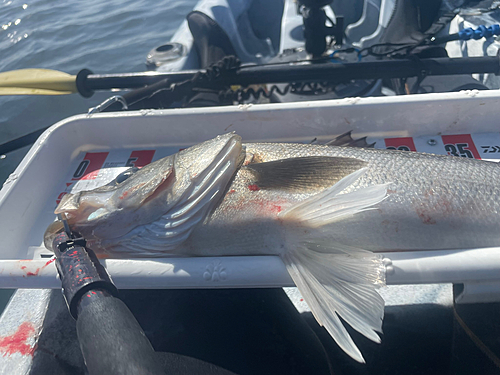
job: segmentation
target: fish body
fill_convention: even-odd
[[[385,303],[375,290],[385,282],[385,269],[376,251],[442,249],[496,246],[500,243],[500,211],[499,194],[500,169],[495,163],[419,153],[300,144],[256,143],[243,144],[236,134],[226,134],[150,164],[122,181],[114,181],[102,188],[66,196],[55,211],[67,217],[70,227],[90,241],[94,250],[115,257],[267,255],[279,255],[319,323],[323,325],[342,348],[357,361],[364,360],[338,317],[375,342],[379,342]],[[49,244],[58,223],[48,228],[45,240]]]
[[[339,221],[331,228],[339,242],[374,251],[441,249],[458,249],[496,246],[500,245],[500,166],[496,163],[472,159],[411,152],[396,152],[392,150],[382,150],[347,147],[317,146],[298,144],[246,144],[246,152],[254,155],[261,163],[291,158],[318,156],[355,159],[365,162],[366,172],[344,192],[353,191],[375,185],[387,184],[387,198],[377,204],[376,209],[357,214]],[[268,196],[269,201],[278,201],[282,193],[274,197],[268,190],[260,191],[244,190],[244,183],[237,190],[248,199],[259,194]],[[318,190],[310,189],[303,197],[315,195]],[[353,169],[346,169],[340,173],[348,174]],[[297,195],[299,201],[304,198]]]

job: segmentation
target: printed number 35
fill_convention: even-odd
[[[456,156],[471,158],[473,158],[472,152],[466,148],[469,146],[467,143],[459,143],[457,144],[447,144],[444,146],[446,151],[451,155]]]

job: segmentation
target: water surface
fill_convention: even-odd
[[[147,54],[151,49],[168,41],[195,4],[196,0],[127,0],[123,1],[111,0],[106,1],[90,0],[85,1],[67,0],[0,0],[0,72],[26,68],[39,68],[54,69],[74,74],[86,67],[96,73],[111,73],[141,71],[146,70],[144,62]],[[0,144],[53,124],[69,116],[87,112],[88,108],[96,105],[112,94],[100,92],[87,100],[77,94],[61,96],[24,96],[0,97]],[[23,158],[29,147],[0,156],[0,186]],[[0,311],[2,311],[12,292],[0,289]]]

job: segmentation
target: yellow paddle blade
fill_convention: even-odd
[[[78,92],[76,85],[76,76],[55,70],[43,69],[23,69],[0,73],[0,95],[61,95],[74,93]]]
[[[28,88],[14,87],[15,88],[9,87],[0,87],[0,96],[29,95],[61,95],[72,94],[72,91],[61,91],[41,89]]]

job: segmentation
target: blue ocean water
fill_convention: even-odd
[[[117,0],[103,1],[93,0],[83,1],[69,0],[65,1],[51,0],[0,0],[0,72],[26,68],[41,68],[54,69],[75,74],[84,67],[96,73],[106,73],[144,71],[146,55],[151,49],[168,41],[195,4],[197,0]],[[111,93],[99,93],[87,100],[77,94],[62,96],[0,97],[0,144],[47,126],[72,115],[86,112],[88,108],[101,102]],[[30,147],[0,157],[0,184],[11,173]]]
[[[0,72],[26,68],[39,68],[54,69],[75,74],[84,67],[96,73],[108,73],[144,71],[146,55],[152,49],[168,41],[195,4],[197,0],[110,0],[106,1],[92,0],[83,1],[71,0],[0,0]],[[102,91],[87,100],[77,94],[61,96],[0,96],[0,144],[53,124],[67,117],[85,112],[111,95]],[[13,171],[29,149],[28,147],[0,156],[0,186]],[[0,311],[2,311],[12,292],[0,289]]]

